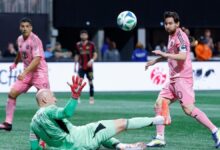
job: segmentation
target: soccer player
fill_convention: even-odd
[[[188,38],[186,34],[181,30],[180,25],[179,17],[177,13],[168,11],[164,13],[164,23],[165,29],[169,35],[168,48],[168,52],[164,52],[157,50],[152,52],[160,57],[154,60],[147,62],[145,68],[146,70],[150,66],[154,65],[154,64],[163,60],[167,60],[169,68],[170,76],[170,80],[168,84],[162,89],[156,101],[155,106],[155,111],[156,115],[161,115],[163,112],[167,117],[165,118],[166,124],[170,124],[171,122],[168,105],[178,99],[181,106],[184,112],[188,115],[192,117],[211,131],[215,144],[216,148],[220,147],[220,131],[208,118],[205,113],[195,106],[195,97],[193,87],[192,66],[190,56],[190,43]],[[165,146],[165,140],[164,135],[165,125],[157,125],[156,129],[157,133],[156,137],[151,142],[147,144],[148,147],[152,147]]]
[[[43,89],[39,90],[36,96],[37,101],[40,108],[33,117],[30,126],[30,142],[32,150],[40,149],[39,142],[40,139],[44,141],[49,148],[54,148],[66,150],[96,150],[102,145],[105,147],[112,149],[118,149],[122,150],[129,149],[141,150],[146,148],[146,144],[140,142],[133,144],[128,144],[122,143],[118,140],[112,137],[115,135],[123,131],[130,129],[135,129],[157,124],[164,124],[164,116],[159,116],[150,118],[146,117],[142,117],[127,119],[108,120],[104,120],[92,123],[82,126],[75,126],[65,118],[73,117],[74,112],[77,105],[77,101],[85,84],[82,78],[72,76],[72,81],[73,85],[69,84],[72,93],[72,97],[63,109],[55,105],[56,99],[53,94],[49,89]]]
[[[15,59],[14,63],[10,66],[10,70],[14,69],[20,60],[22,60],[23,61],[24,69],[22,73],[18,75],[17,79],[18,79],[12,86],[10,91],[8,95],[8,99],[6,107],[6,116],[5,121],[1,124],[0,125],[0,130],[12,131],[12,125],[14,113],[16,105],[16,99],[19,95],[28,91],[28,90],[31,86],[35,86],[38,90],[44,88],[49,88],[48,74],[48,70],[46,62],[44,58],[44,53],[42,43],[38,36],[33,33],[32,30],[32,21],[28,18],[22,18],[20,21],[20,30],[22,35],[18,37],[17,42],[19,51]]]
[[[74,57],[75,64],[74,66],[74,70],[76,73],[76,65],[78,61],[79,63],[79,68],[78,73],[81,78],[84,78],[85,74],[89,82],[90,90],[90,97],[89,102],[90,104],[94,104],[94,93],[93,76],[93,63],[96,59],[97,58],[97,54],[96,49],[94,43],[88,40],[89,36],[87,31],[86,30],[82,30],[80,33],[80,37],[81,41],[77,42],[76,47],[76,53]]]

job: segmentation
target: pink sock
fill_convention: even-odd
[[[163,125],[156,125],[156,126],[157,135],[161,135],[159,136],[164,137],[165,126]],[[157,116],[160,115],[161,115],[161,108],[157,107],[154,108],[156,109],[154,109]]]
[[[6,117],[5,122],[8,122],[6,123],[12,124],[14,113],[16,105],[16,100],[11,98],[8,98],[6,109]]]
[[[209,129],[210,129],[211,132],[213,132],[217,130],[217,128],[209,119],[204,112],[203,112],[199,109],[198,108],[194,108],[194,109],[191,114],[192,118],[193,117],[199,122]]]

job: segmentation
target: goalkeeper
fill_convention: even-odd
[[[86,84],[82,78],[72,76],[72,84],[68,83],[71,89],[72,93],[72,97],[64,108],[57,107],[55,104],[56,103],[56,99],[53,94],[49,89],[43,89],[39,90],[36,96],[37,101],[40,108],[33,117],[30,126],[30,142],[32,150],[38,150],[43,149],[39,143],[39,139],[43,140],[49,148],[67,150],[96,150],[102,145],[107,148],[114,149],[124,150],[129,149],[136,149],[140,150],[146,148],[145,144],[140,142],[133,144],[125,144],[112,137],[124,130],[135,129],[149,126],[153,124],[164,124],[164,117],[160,116],[150,118],[146,117],[133,118],[129,119],[106,120],[88,124],[83,126],[75,126],[70,122],[66,118],[72,117],[75,109],[77,105],[77,100],[80,95],[82,90]]]

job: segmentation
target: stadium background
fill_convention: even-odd
[[[205,1],[205,0],[184,1],[166,0],[125,0],[121,1],[109,0],[102,1],[96,0],[15,0],[0,0],[0,18],[1,22],[0,27],[0,50],[5,49],[9,41],[14,42],[19,34],[18,23],[21,17],[28,16],[33,20],[34,32],[37,33],[42,40],[45,48],[47,43],[54,45],[56,41],[61,42],[64,47],[73,51],[75,42],[79,41],[79,31],[82,29],[87,29],[90,35],[90,39],[96,43],[99,52],[105,38],[109,37],[115,40],[121,55],[121,62],[107,63],[102,62],[99,54],[97,65],[107,66],[111,65],[112,70],[107,70],[110,72],[108,77],[102,76],[103,68],[94,71],[104,78],[94,83],[96,89],[96,83],[100,89],[106,89],[108,85],[103,81],[114,79],[111,86],[117,86],[123,84],[128,84],[138,76],[138,82],[147,84],[140,89],[134,86],[129,86],[133,88],[123,90],[119,89],[106,92],[102,90],[95,93],[96,103],[92,106],[88,104],[88,93],[84,92],[82,98],[82,104],[79,105],[75,115],[71,120],[74,124],[79,125],[103,119],[112,119],[124,117],[147,116],[154,116],[153,105],[162,84],[154,84],[150,77],[149,73],[144,72],[144,63],[140,63],[130,62],[131,53],[134,48],[137,41],[143,42],[144,46],[149,47],[149,43],[152,47],[162,40],[167,41],[167,36],[162,25],[163,17],[163,12],[167,10],[173,10],[178,12],[181,18],[181,25],[186,26],[196,38],[203,34],[204,29],[211,29],[213,38],[218,42],[220,39],[220,16],[218,10],[220,3],[218,0]],[[201,150],[214,149],[210,133],[193,120],[185,116],[177,103],[171,106],[173,124],[166,130],[168,145],[164,150],[187,150],[196,149]],[[193,62],[200,65],[194,69],[194,76],[201,87],[197,89],[197,103],[200,108],[205,111],[210,118],[220,127],[219,90],[220,92],[219,68],[220,64],[218,58],[211,60],[216,62]],[[11,133],[6,133],[0,130],[0,149],[18,150],[29,149],[28,136],[29,123],[33,115],[37,108],[33,93],[27,93],[18,98],[18,105],[15,116],[14,129]],[[4,118],[4,110],[7,97],[6,93],[16,78],[10,79],[10,73],[7,68],[13,59],[9,58],[0,58],[0,120]],[[131,10],[136,14],[138,21],[137,27],[132,32],[125,32],[120,30],[116,24],[116,17],[122,10]],[[151,127],[148,129],[136,130],[121,134],[117,137],[126,142],[130,142],[143,141],[148,142],[154,134],[155,128]],[[71,58],[67,60],[59,60],[48,65],[56,65],[67,70],[62,75],[58,69],[51,76],[59,78],[65,81],[69,79],[73,73],[73,63]],[[59,86],[66,91],[53,89],[56,95],[60,100],[57,105],[64,106],[69,97],[65,83],[61,87],[60,82],[53,78],[51,82],[55,87]],[[127,76],[123,70],[123,65],[125,61],[127,65],[126,69],[130,74],[131,78],[126,78],[127,80],[120,84],[120,80]],[[159,66],[161,74],[168,71],[162,62]],[[21,68],[21,64],[18,69],[13,72],[13,76],[17,75]],[[131,68],[138,66],[139,71]],[[122,69],[113,70],[116,66]],[[151,90],[153,84],[156,88]],[[66,62],[68,67],[64,67]],[[204,87],[206,91],[201,91]]]

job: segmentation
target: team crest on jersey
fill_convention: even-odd
[[[172,40],[174,39],[170,40],[168,47],[169,48],[173,47],[174,45],[174,40]]]

